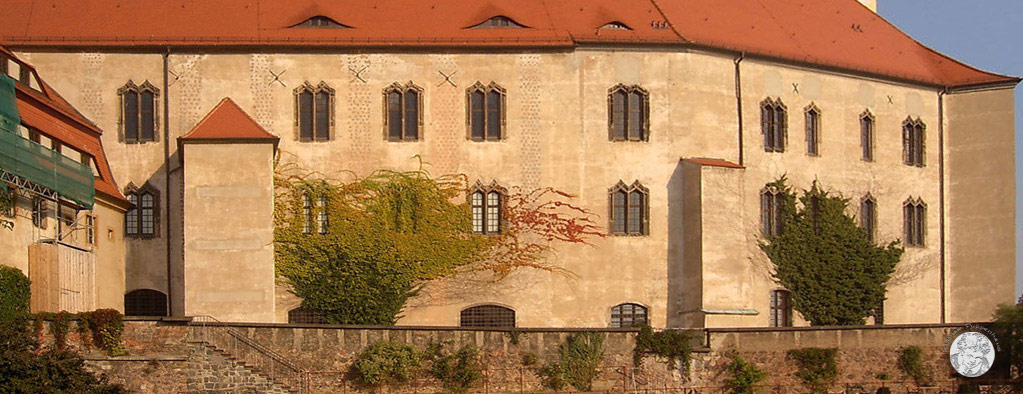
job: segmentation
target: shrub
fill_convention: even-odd
[[[8,266],[0,265],[0,298],[0,321],[10,321],[16,315],[29,313],[30,293],[30,280],[20,270]]]
[[[655,332],[648,326],[643,326],[636,338],[636,346],[634,350],[634,365],[640,367],[644,353],[651,353],[667,360],[673,367],[677,362],[681,362],[680,369],[686,378],[688,377],[691,363],[692,343],[694,337],[690,332],[675,330],[667,330]]]
[[[464,393],[478,381],[482,378],[482,365],[480,361],[480,352],[478,348],[472,345],[466,345],[453,354],[445,354],[440,346],[432,347],[428,357],[432,360],[431,375],[443,382],[444,388],[453,393]]]
[[[390,341],[378,341],[361,353],[353,365],[354,370],[364,384],[372,386],[379,386],[388,384],[403,383],[414,377],[420,365],[421,355],[414,347],[402,343]]]
[[[753,394],[755,385],[765,379],[769,375],[754,364],[746,361],[740,356],[736,354],[728,368],[728,371],[731,376],[725,381],[725,387],[733,394]]]
[[[1015,305],[1003,305],[999,306],[994,315],[994,330],[1000,341],[1002,348],[998,356],[1004,360],[1009,366],[1010,371],[1010,375],[1021,383],[1023,383],[1023,304]]]
[[[922,361],[923,355],[923,350],[918,346],[908,346],[900,348],[897,363],[897,368],[908,376],[919,386],[927,385],[930,379],[930,373],[924,365]]]
[[[798,369],[795,374],[812,393],[827,393],[828,389],[833,385],[839,373],[836,360],[837,348],[805,348],[803,349],[795,349],[788,351],[788,356],[794,360]]]
[[[69,331],[70,321],[70,314],[64,310],[55,315],[51,323],[51,329],[57,349],[64,350],[67,348],[67,335]]]
[[[85,312],[79,313],[80,320],[80,324],[84,323],[92,334],[91,342],[96,346],[101,349],[108,352],[112,356],[118,356],[128,354],[122,344],[122,335],[124,327],[123,322],[123,315],[115,309],[99,309],[92,312]]]
[[[599,374],[601,364],[603,360],[603,344],[604,338],[603,334],[594,332],[581,332],[570,334],[564,343],[559,346],[559,362],[546,365],[538,372],[547,387],[560,391],[567,384],[581,391],[590,391],[592,387],[592,382]]]

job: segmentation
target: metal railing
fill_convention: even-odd
[[[308,392],[306,372],[291,362],[285,357],[275,352],[236,329],[208,315],[200,315],[193,318],[189,332],[190,341],[202,343],[220,350],[246,365],[255,369],[263,376],[294,391],[304,394]]]

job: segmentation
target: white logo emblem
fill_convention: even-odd
[[[956,337],[950,348],[950,358],[951,364],[957,373],[965,377],[977,377],[982,375],[988,371],[993,364],[995,357],[995,349],[991,340],[985,335],[981,333],[972,331],[965,332]]]

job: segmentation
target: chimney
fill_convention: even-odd
[[[876,13],[877,11],[877,0],[859,0],[860,4],[861,3],[868,8]]]

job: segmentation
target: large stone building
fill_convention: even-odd
[[[756,245],[763,231],[772,231],[770,183],[784,175],[795,187],[808,188],[815,179],[852,200],[851,210],[880,242],[902,240],[907,249],[883,306],[884,323],[921,323],[987,320],[996,304],[1013,301],[1014,262],[1013,89],[1020,80],[977,70],[919,44],[856,0],[638,0],[324,1],[110,2],[13,0],[6,2],[7,23],[0,27],[0,41],[34,63],[42,75],[103,129],[112,171],[132,199],[150,196],[158,203],[144,215],[127,213],[126,290],[153,290],[165,296],[172,315],[210,314],[222,319],[284,322],[299,303],[272,277],[271,210],[273,157],[332,176],[386,169],[416,169],[419,154],[433,173],[461,173],[486,185],[556,188],[578,196],[575,203],[606,215],[612,235],[590,246],[572,245],[559,249],[555,261],[575,276],[523,271],[495,284],[462,276],[432,283],[407,307],[401,324],[458,325],[461,318],[507,319],[520,326],[608,326],[643,319],[659,327],[805,325],[788,311],[787,293],[770,279],[768,262]],[[147,218],[152,227],[130,224]]]

